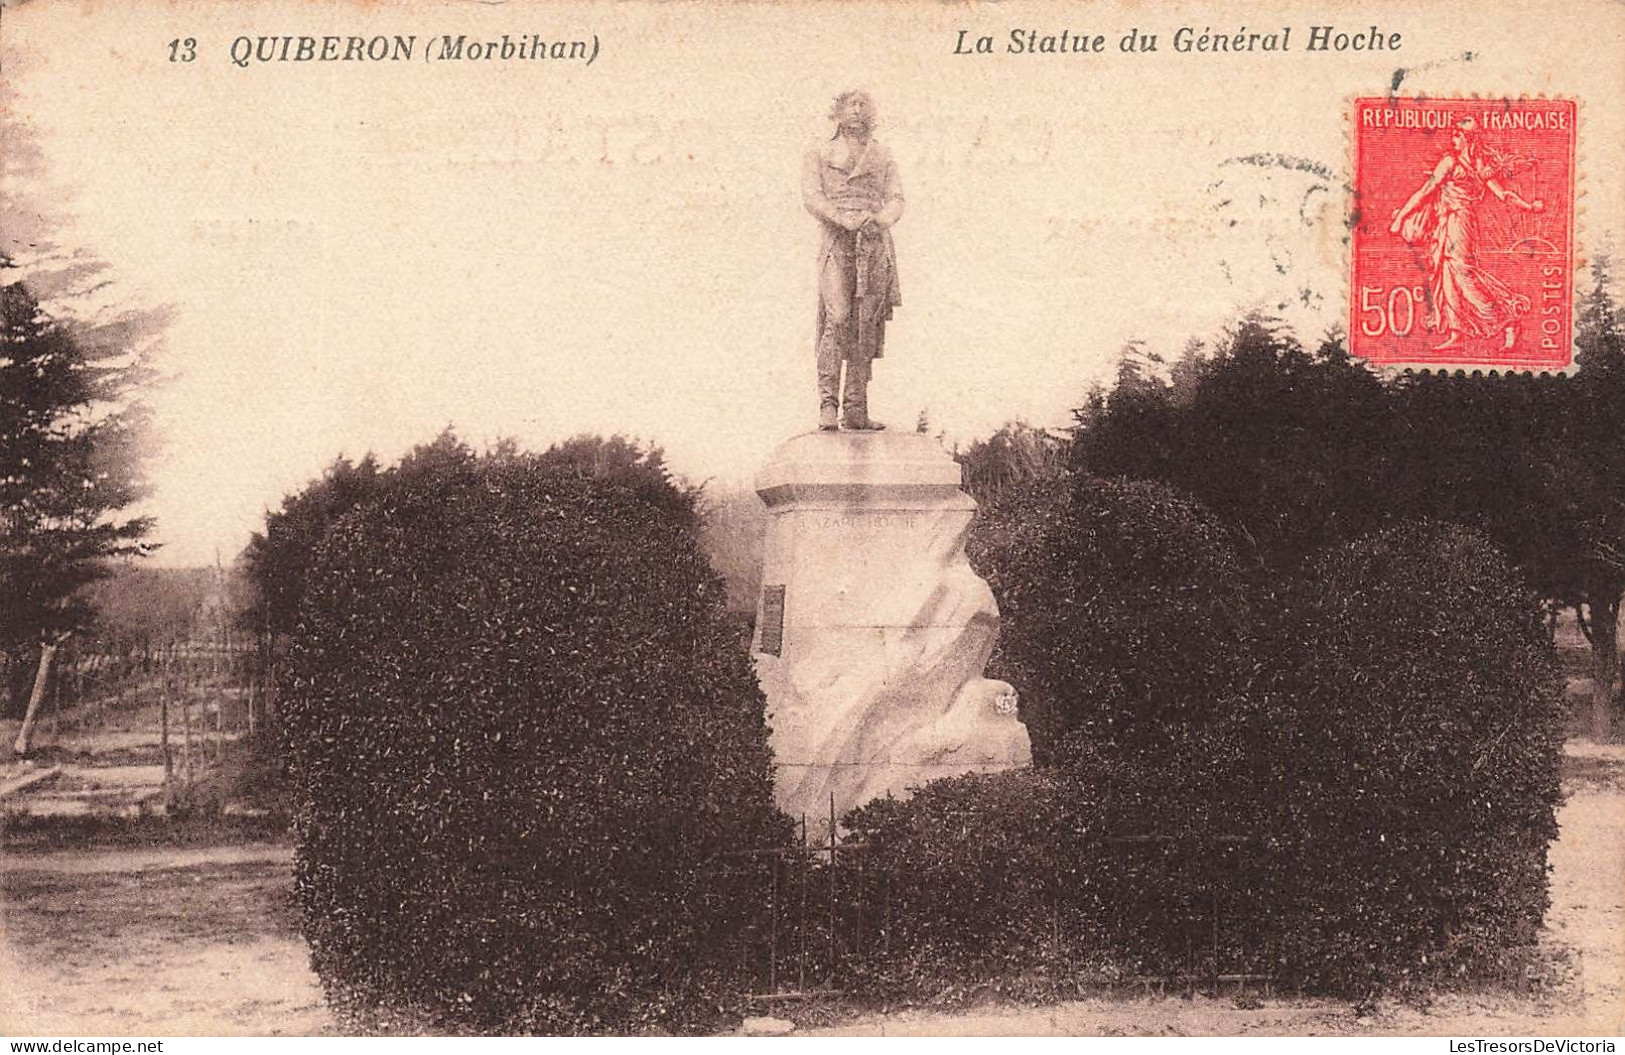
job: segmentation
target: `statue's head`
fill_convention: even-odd
[[[829,115],[837,124],[838,132],[865,134],[873,130],[877,122],[876,108],[872,98],[867,92],[856,90],[842,93],[836,97]]]

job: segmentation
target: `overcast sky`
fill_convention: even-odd
[[[127,301],[176,307],[159,359],[170,379],[153,397],[164,446],[152,469],[164,564],[230,559],[273,505],[341,453],[392,458],[451,424],[474,445],[508,435],[536,448],[579,431],[624,432],[659,442],[686,476],[746,481],[778,442],[813,426],[814,225],[799,203],[799,164],[835,92],[855,84],[872,90],[909,199],[897,236],[903,298],[870,400],[875,416],[909,428],[922,408],[951,438],[972,439],[1015,417],[1059,425],[1131,337],[1174,352],[1252,307],[1279,311],[1310,340],[1345,317],[1346,98],[1386,91],[1400,66],[1405,93],[1555,93],[1581,98],[1582,238],[1592,247],[1619,242],[1625,190],[1617,162],[1625,135],[1625,5],[1501,8],[1369,4],[1338,20],[1322,5],[1155,6],[760,5],[711,14],[694,4],[183,5],[33,3],[6,8],[0,50],[18,99],[13,119],[34,133],[50,185],[29,187],[73,217],[58,236],[107,260]],[[230,63],[237,35],[340,34],[492,37],[503,33],[600,40],[594,63]],[[1106,35],[1105,55],[953,56],[958,30],[998,37],[1023,27]],[[1171,36],[1177,28],[1293,32],[1292,51],[1275,55],[1175,54]],[[1399,53],[1308,54],[1306,27],[1330,22],[1403,34]],[[1160,33],[1157,55],[1124,56],[1117,41],[1131,27]],[[196,38],[196,62],[169,63],[170,39]]]

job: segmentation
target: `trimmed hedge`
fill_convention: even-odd
[[[1039,772],[1018,777],[1020,792],[978,779],[931,787],[917,799],[854,815],[880,847],[915,847],[914,855],[941,854],[929,867],[946,898],[982,888],[979,860],[1007,858],[1011,867],[1028,868],[1037,947],[1091,950],[1083,959],[1097,972],[1182,974],[1211,964],[1215,900],[1232,924],[1260,878],[1258,863],[1238,852],[1238,841],[1262,830],[1253,754],[1257,716],[1246,691],[1254,668],[1251,608],[1235,554],[1222,526],[1194,501],[1165,485],[1064,474],[1004,492],[977,519],[967,548],[1000,603],[1001,635],[989,673],[1017,685]],[[966,910],[964,904],[932,904],[922,888],[919,925],[931,931]],[[1023,932],[1005,906],[969,930],[990,935]],[[1222,951],[1232,970],[1243,951],[1228,947]],[[1240,941],[1232,925],[1223,940]],[[937,822],[951,829],[928,835]],[[1021,816],[1027,799],[1035,817]]]
[[[1063,945],[1099,948],[1122,971],[1259,973],[1308,990],[1354,993],[1501,970],[1534,935],[1547,904],[1546,849],[1555,832],[1562,713],[1553,651],[1537,602],[1494,546],[1462,526],[1405,524],[1324,553],[1298,581],[1267,580],[1249,596],[1222,529],[1196,504],[1161,485],[1071,477],[1058,488],[1002,496],[973,531],[972,552],[1002,606],[997,674],[1017,684],[1038,762],[1052,772],[1021,794],[987,781],[964,781],[855,815],[878,847],[939,848],[910,910],[928,947],[942,946],[940,928],[976,906],[985,861],[1002,857],[1036,866],[1017,889],[1034,904],[1047,904]],[[1016,947],[999,936],[1032,929],[1010,908],[967,924],[999,948]]]
[[[759,966],[764,920],[803,937],[839,915],[843,985],[876,995],[932,996],[987,987],[1040,998],[1135,974],[1261,973],[1311,991],[1355,993],[1498,970],[1534,935],[1547,902],[1545,851],[1554,834],[1561,718],[1552,649],[1535,602],[1497,551],[1471,530],[1439,524],[1406,524],[1322,555],[1302,581],[1274,583],[1268,602],[1245,594],[1225,532],[1195,503],[1162,486],[1074,478],[1001,496],[973,530],[972,551],[1005,613],[996,671],[1021,688],[1040,769],[933,782],[906,801],[878,801],[848,815],[862,864],[827,874],[834,903],[802,907],[777,899],[730,850],[785,846],[788,825],[772,806],[763,705],[744,644],[726,621],[720,588],[686,524],[609,482],[547,472],[523,456],[477,460],[448,449],[390,474],[376,503],[339,521],[320,547],[295,644],[283,712],[297,796],[298,888],[314,963],[335,1006],[364,1028],[510,1032],[618,1032],[712,1027]]]
[[[545,471],[524,456],[483,459],[430,451],[428,460],[396,472],[376,503],[337,522],[318,550],[293,648],[283,714],[296,789],[297,887],[313,962],[333,1003],[362,1028],[561,1033],[691,1028],[735,992],[733,949],[758,892],[711,878],[719,853],[788,837],[772,802],[764,707],[746,651],[725,619],[722,588],[684,524],[611,482]]]
[[[1198,976],[1213,969],[1213,897],[1223,898],[1222,963],[1227,972],[1256,967],[1263,950],[1244,930],[1254,924],[1246,894],[1260,876],[1248,861],[1227,859],[1237,848],[1226,842],[1207,844],[1193,834],[1166,840],[1123,839],[1110,775],[1074,762],[1066,766],[949,778],[928,783],[907,800],[879,800],[849,813],[844,820],[864,849],[859,881],[849,861],[838,890],[864,908],[842,907],[841,919],[848,941],[847,984],[873,998],[949,1001],[990,989],[1023,999],[1058,999],[1141,975]],[[868,932],[853,939],[853,921],[868,921]]]
[[[1514,947],[1533,940],[1548,903],[1547,846],[1556,835],[1563,717],[1555,654],[1539,605],[1498,550],[1481,535],[1460,526],[1417,521],[1348,543],[1322,556],[1282,616],[1269,702],[1280,776],[1278,828],[1285,879],[1280,888],[1280,953],[1307,985],[1346,989],[1497,970]]]
[[[1000,606],[1000,636],[989,674],[1017,685],[1037,764],[1060,764],[1078,752],[1164,750],[1170,736],[1182,737],[1192,724],[1203,724],[1234,701],[1249,671],[1251,618],[1237,560],[1222,527],[1193,500],[1160,483],[1108,480],[1068,473],[1006,494],[973,526],[968,552],[991,585]]]
[[[870,909],[866,916],[878,929],[864,941],[870,953],[863,963],[872,987],[893,994],[910,994],[916,982],[937,983],[946,976],[968,984],[1000,978],[1048,960],[1070,965],[1087,956],[1101,906],[1090,903],[1096,818],[1084,786],[1055,770],[1030,770],[943,779],[931,782],[906,800],[880,799],[849,813],[844,821],[864,847]]]

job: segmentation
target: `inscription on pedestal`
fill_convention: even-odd
[[[923,521],[917,513],[885,511],[860,514],[819,514],[810,521],[821,530],[852,530],[873,531],[878,529],[895,530],[912,530]]]

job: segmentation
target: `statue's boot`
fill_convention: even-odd
[[[867,387],[871,372],[871,360],[854,355],[847,360],[841,403],[841,424],[843,428],[854,431],[879,431],[885,428],[884,424],[871,420],[867,413]]]
[[[818,427],[820,431],[837,431],[840,399],[841,366],[842,362],[836,337],[830,328],[826,328],[819,341],[817,351],[817,370],[820,406]]]
[[[860,406],[854,407],[848,403],[842,413],[841,427],[850,431],[881,431],[886,428],[886,424],[874,420],[868,417],[866,407]]]

